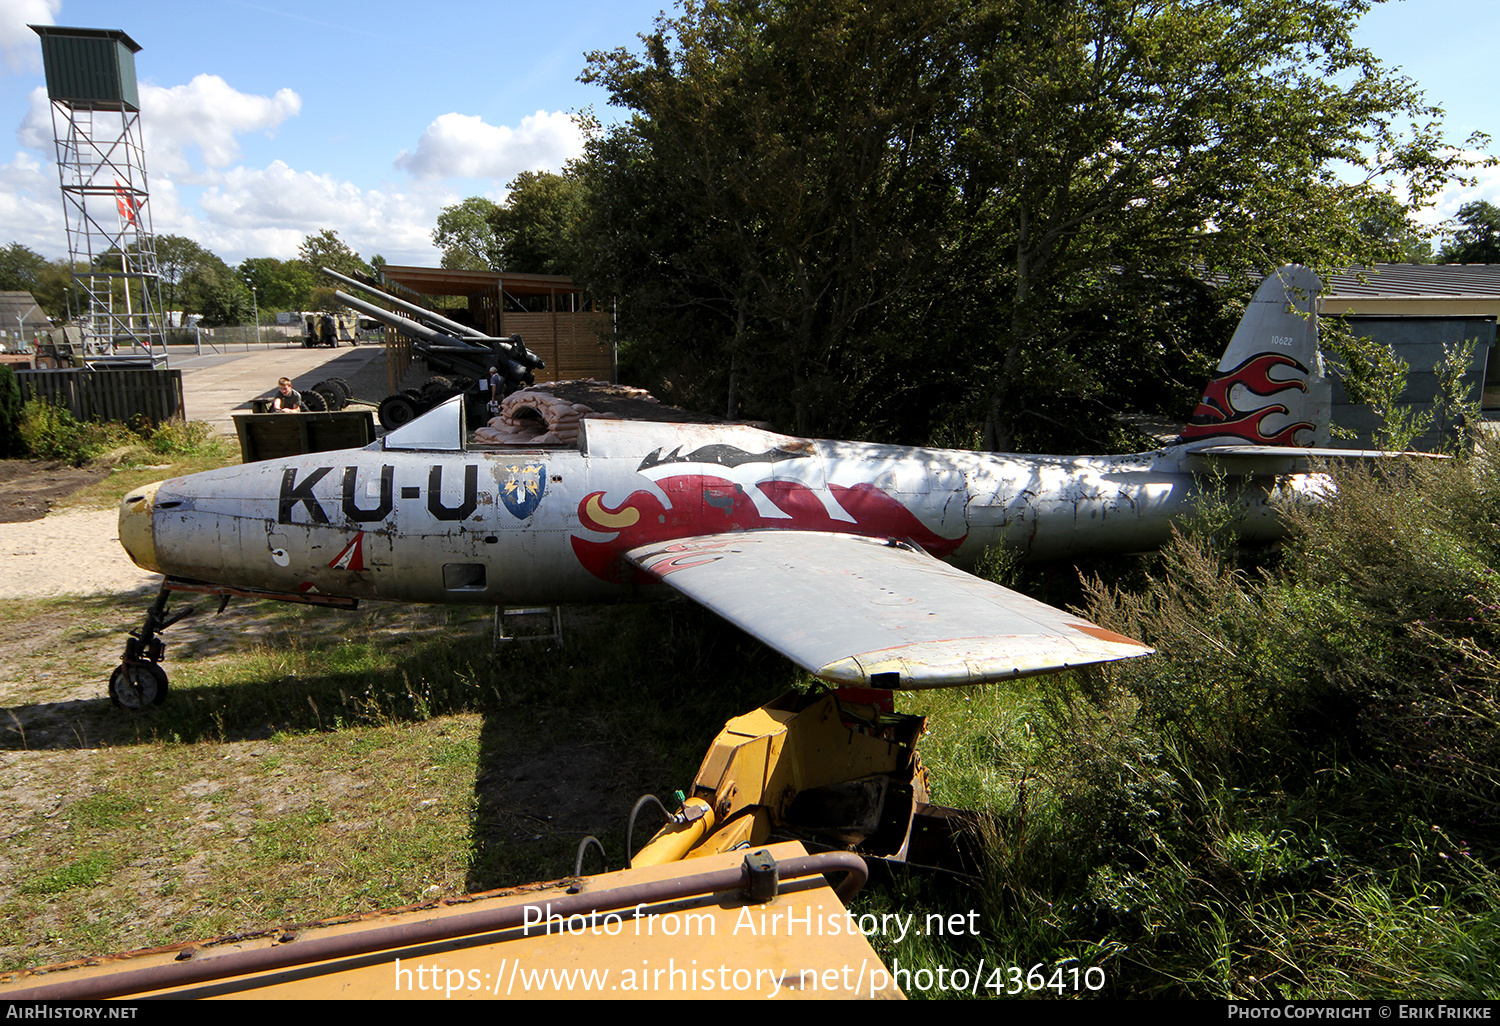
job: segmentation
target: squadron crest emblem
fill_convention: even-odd
[[[529,463],[523,465],[506,467],[504,476],[500,484],[500,495],[505,508],[520,520],[530,516],[539,505],[545,489],[546,477],[544,464]]]

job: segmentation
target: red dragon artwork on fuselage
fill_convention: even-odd
[[[617,508],[605,506],[603,492],[592,492],[579,503],[578,512],[582,527],[601,533],[616,533],[609,541],[592,541],[575,535],[571,540],[577,559],[590,573],[605,581],[623,584],[649,578],[622,559],[624,553],[637,547],[679,538],[770,528],[843,533],[896,538],[912,542],[937,557],[951,555],[965,538],[943,538],[926,527],[903,504],[867,482],[849,487],[833,485],[828,488],[834,500],[855,522],[833,518],[811,488],[794,481],[768,480],[755,485],[787,518],[763,517],[742,486],[721,477],[699,474],[684,474],[664,478],[656,482],[672,503],[668,509],[652,491],[636,490]]]
[[[1288,389],[1307,390],[1306,382],[1307,368],[1290,357],[1273,353],[1265,353],[1247,359],[1238,366],[1215,377],[1207,386],[1203,398],[1181,436],[1182,442],[1228,435],[1241,438],[1254,444],[1285,446],[1295,444],[1296,432],[1315,429],[1310,421],[1290,424],[1274,434],[1265,434],[1260,427],[1264,419],[1272,414],[1289,415],[1289,407],[1276,403],[1246,411],[1236,410],[1231,398],[1234,386],[1242,386],[1256,396],[1270,396]],[[1301,378],[1288,380],[1273,379],[1270,375],[1272,368],[1285,366],[1296,370]]]

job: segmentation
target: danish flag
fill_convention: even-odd
[[[116,178],[115,187],[118,211],[121,219],[133,226],[137,225],[136,211],[141,203],[127,189],[126,185]]]

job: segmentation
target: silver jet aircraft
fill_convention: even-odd
[[[1167,541],[1173,524],[1196,509],[1202,475],[1217,468],[1226,475],[1246,539],[1271,539],[1282,533],[1277,505],[1315,498],[1331,486],[1324,476],[1302,470],[1326,433],[1328,404],[1312,310],[1319,279],[1304,267],[1284,267],[1260,286],[1191,422],[1174,445],[1138,455],[1094,457],[996,454],[795,438],[744,426],[585,420],[576,448],[477,448],[467,442],[460,396],[361,449],[277,459],[162,481],[127,494],[120,511],[120,540],[136,565],[167,575],[160,595],[111,680],[111,696],[129,709],[160,702],[166,690],[158,632],[182,614],[167,614],[169,591],[193,591],[349,606],[362,599],[511,606],[606,602],[681,593],[720,614],[822,679],[839,684],[911,689],[980,683],[1149,654],[1149,647],[965,572],[989,546],[1002,545],[1038,559],[1149,549]]]

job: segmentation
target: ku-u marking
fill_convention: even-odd
[[[329,515],[315,489],[335,468],[323,466],[307,470],[289,466],[282,474],[279,494],[277,523],[287,525],[298,522],[295,515],[300,507],[310,524],[330,524]],[[376,503],[368,508],[359,505],[358,488],[362,475],[370,473],[370,469],[351,464],[342,468],[340,513],[351,523],[360,524],[385,521],[395,509],[394,465],[378,466],[379,482]],[[478,506],[478,465],[471,464],[463,467],[463,498],[457,505],[447,505],[442,497],[445,466],[438,464],[430,466],[427,477],[427,510],[436,520],[461,520],[471,515]],[[418,487],[402,486],[401,499],[419,498],[422,490]]]

